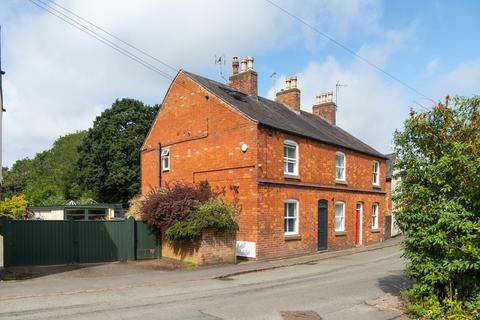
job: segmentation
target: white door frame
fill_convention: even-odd
[[[363,202],[357,202],[356,207],[356,209],[360,208],[360,238],[359,245],[363,245],[363,212],[364,206]]]

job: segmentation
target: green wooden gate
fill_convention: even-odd
[[[160,258],[160,235],[149,227],[146,223],[129,218],[125,220],[101,221],[53,221],[31,220],[0,220],[0,232],[4,237],[5,266],[47,265],[62,264],[104,262]]]

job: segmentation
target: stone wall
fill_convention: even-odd
[[[171,242],[164,236],[162,236],[162,257],[180,260],[198,265],[206,265],[230,263],[235,263],[236,255],[236,235],[231,233],[222,232],[215,229],[207,229],[202,233],[201,237],[195,240],[176,242]]]

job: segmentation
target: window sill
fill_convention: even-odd
[[[300,179],[300,177],[301,176],[292,174],[284,173],[284,178],[289,179],[301,180]]]
[[[335,182],[337,184],[347,185],[347,184],[346,180],[340,180],[336,179]]]
[[[371,186],[375,189],[380,189],[381,190],[382,189],[380,185],[375,185],[375,184]]]
[[[171,170],[169,169],[162,169],[162,172],[168,172]]]
[[[371,229],[371,232],[374,233],[380,233],[381,231],[381,230],[377,228],[378,229]]]
[[[284,238],[285,241],[300,240],[301,240],[301,236],[299,235],[285,235]]]
[[[335,231],[335,236],[345,236],[347,235],[346,231]]]

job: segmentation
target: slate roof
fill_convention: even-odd
[[[377,157],[386,159],[386,156],[353,136],[336,125],[333,125],[319,117],[304,111],[295,112],[288,107],[284,105],[259,96],[250,96],[231,87],[213,80],[182,70],[181,71],[210,92],[252,120],[263,125],[316,140],[322,142],[342,147]]]
[[[392,154],[387,154],[386,157],[388,158],[386,162],[387,167],[386,172],[386,178],[387,180],[391,180],[393,175],[393,162],[395,161],[396,155],[395,153],[390,153]]]

